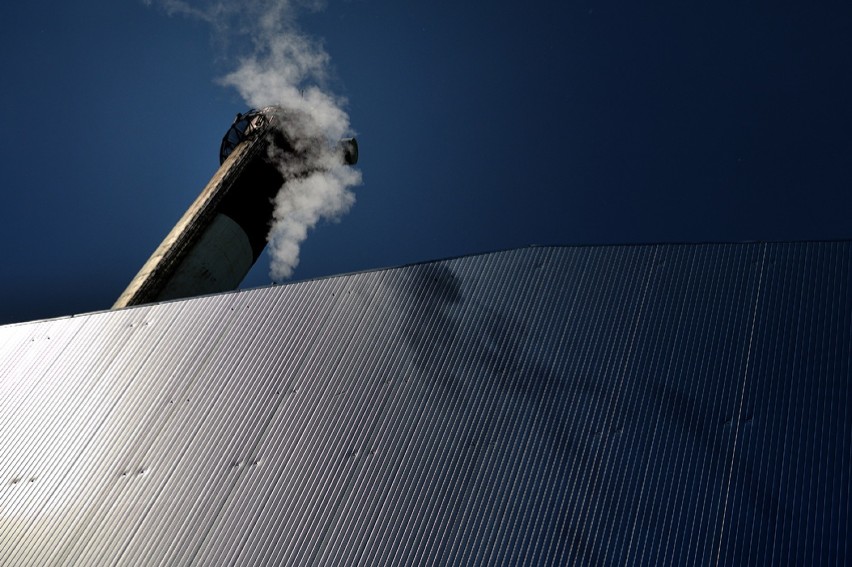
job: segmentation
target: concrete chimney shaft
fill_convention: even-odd
[[[286,118],[286,112],[276,106],[239,114],[223,139],[220,155],[221,166],[198,197],[152,255],[112,307],[116,309],[142,304],[233,290],[237,288],[264,249],[273,211],[272,201],[285,180],[276,165],[268,160],[268,144],[276,144],[294,159],[299,159],[275,123]],[[358,162],[358,143],[354,138],[341,141],[338,146],[341,162],[351,165]]]

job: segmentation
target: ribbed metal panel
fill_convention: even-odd
[[[0,564],[18,565],[475,563],[712,564],[847,564],[850,556],[849,493],[852,456],[850,381],[852,366],[852,244],[802,243],[530,248],[57,320],[0,327]]]

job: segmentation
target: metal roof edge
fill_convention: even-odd
[[[125,307],[121,310],[185,301],[190,301],[203,297],[243,293],[285,286],[296,285],[333,278],[346,277],[359,274],[390,271],[404,268],[479,256],[485,256],[529,249],[552,248],[603,248],[626,247],[671,246],[714,246],[727,245],[734,246],[754,244],[810,244],[851,243],[852,238],[845,239],[785,240],[709,241],[652,242],[630,243],[594,243],[572,244],[532,244],[524,246],[473,252],[446,257],[377,268],[369,268],[347,272],[266,285],[192,297]],[[101,314],[116,310],[104,309],[95,311],[3,324],[1,328]]]

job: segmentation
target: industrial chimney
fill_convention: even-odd
[[[116,302],[113,309],[154,302],[220,292],[236,289],[264,249],[273,211],[273,199],[286,180],[280,171],[299,171],[301,168],[281,168],[268,157],[274,154],[289,160],[305,161],[304,174],[311,172],[305,148],[327,142],[322,140],[301,140],[298,145],[288,138],[280,122],[288,120],[288,111],[276,105],[238,115],[222,140],[220,151],[220,167],[198,197],[145,264]],[[353,138],[340,141],[336,149],[342,163],[350,165],[357,163],[358,155],[357,141]]]

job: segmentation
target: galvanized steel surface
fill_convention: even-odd
[[[844,564],[849,562],[850,412],[850,359],[852,355],[852,244],[814,243],[531,248],[109,312],[0,328],[0,563],[11,565],[389,563],[797,563]]]

